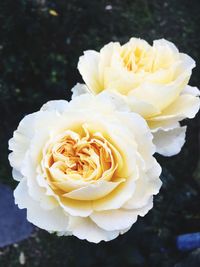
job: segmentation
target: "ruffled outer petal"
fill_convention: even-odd
[[[64,213],[60,207],[58,207],[52,210],[45,210],[40,206],[39,202],[34,201],[30,196],[28,192],[27,182],[25,178],[23,178],[14,191],[15,203],[22,209],[26,208],[27,210],[27,217],[28,221],[39,227],[48,231],[66,231],[68,227],[68,216]]]
[[[179,121],[185,118],[194,118],[200,107],[200,98],[192,95],[186,94],[182,94],[170,105],[165,109],[161,112],[163,113],[155,117],[150,118],[149,120],[152,121],[162,121],[167,120],[176,119],[176,121]]]
[[[145,82],[142,84],[136,89],[132,91],[132,95],[140,100],[144,101],[152,105],[156,108],[162,111],[164,109],[170,105],[173,101],[175,101],[185,86],[187,84],[188,80],[187,76],[183,73],[178,79],[168,84],[162,85],[164,84],[157,84],[153,83]]]
[[[194,87],[187,85],[182,92],[182,94],[186,94],[196,96],[200,96],[200,90],[196,87]]]
[[[20,123],[17,129],[14,133],[13,136],[9,141],[9,150],[10,150],[14,151],[9,154],[9,159],[10,163],[13,168],[13,177],[18,181],[20,181],[22,177],[21,172],[21,166],[25,157],[27,151],[30,145],[31,138],[33,137],[34,133],[34,124],[36,113],[34,113],[24,117]]]
[[[153,206],[153,196],[149,197],[144,206],[141,207],[137,209],[124,209],[106,211],[94,212],[90,215],[90,218],[100,227],[105,230],[110,231],[116,230],[120,231],[120,232],[130,228],[137,220],[138,216],[144,216]]]
[[[92,93],[93,92],[96,94],[100,92],[102,87],[101,82],[103,82],[99,80],[99,53],[95,51],[89,50],[84,52],[84,56],[82,56],[79,58],[78,67],[79,71],[81,74],[86,84],[87,84],[89,89],[93,88],[92,89]]]
[[[88,87],[84,84],[77,83],[71,90],[72,92],[72,99],[74,99],[74,98],[83,94],[89,93],[89,91]]]
[[[162,184],[161,180],[158,178],[162,170],[154,158],[154,163],[153,163],[151,168],[145,173],[147,174],[143,174],[142,178],[137,180],[136,183],[136,187],[135,191],[133,195],[123,206],[123,208],[131,210],[139,209],[145,207],[148,203],[150,198],[154,195],[158,194],[159,191]]]
[[[111,231],[107,231],[101,228],[94,223],[89,217],[84,219],[79,217],[70,217],[69,224],[69,228],[68,228],[72,233],[72,234],[80,239],[85,239],[90,242],[97,243],[98,243],[101,241],[109,241],[114,239],[119,235],[119,231],[114,231],[116,230]]]
[[[186,128],[186,126],[182,127],[179,126],[174,128],[163,129],[161,128],[154,132],[153,135],[154,136],[153,141],[156,147],[156,152],[164,156],[172,156],[178,154],[181,150],[181,149],[185,142]]]
[[[137,213],[131,210],[119,209],[120,210],[115,210],[96,212],[92,213],[91,218],[97,225],[105,230],[110,231],[117,230],[121,230],[125,229],[129,227],[134,223],[136,222],[137,218]]]
[[[68,105],[68,101],[64,100],[51,100],[53,101],[48,101],[47,103],[42,106],[41,110],[44,111],[54,111],[52,110],[59,112],[59,113],[63,113],[66,109],[67,111]]]

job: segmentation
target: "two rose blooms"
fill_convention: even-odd
[[[90,50],[85,52],[80,58],[78,68],[85,84],[77,84],[72,90],[73,94],[70,103],[65,100],[51,101],[45,104],[39,111],[27,116],[22,120],[9,143],[9,149],[12,151],[9,156],[10,163],[13,168],[13,178],[20,182],[14,192],[15,201],[19,208],[27,208],[27,219],[37,226],[50,232],[55,232],[59,235],[74,235],[81,239],[86,239],[91,242],[109,241],[129,230],[139,216],[144,216],[153,206],[153,195],[158,193],[162,183],[159,178],[162,169],[152,155],[157,152],[165,156],[171,156],[179,153],[185,141],[186,127],[179,124],[184,118],[193,118],[198,111],[200,105],[199,90],[188,85],[192,70],[195,66],[194,60],[187,55],[179,52],[175,45],[163,39],[155,41],[152,46],[142,39],[131,38],[129,42],[121,46],[118,42],[112,42],[106,45],[98,52]]]

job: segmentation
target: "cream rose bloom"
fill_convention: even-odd
[[[179,122],[186,118],[193,118],[198,111],[200,105],[199,94],[199,90],[195,87],[187,86],[188,82],[195,64],[194,60],[186,54],[180,53],[174,44],[163,39],[154,41],[152,46],[142,39],[132,38],[126,44],[121,45],[117,42],[112,42],[104,46],[99,52],[93,51],[87,51],[81,56],[78,64],[78,68],[88,88],[86,91],[90,92],[96,95],[105,90],[113,92],[121,96],[129,105],[132,111],[138,113],[145,118],[154,135],[154,141],[157,152],[166,156],[170,156],[179,153],[181,148],[184,144],[186,127],[181,127]]]
[[[10,163],[13,168],[13,178],[20,182],[14,192],[15,201],[21,209],[27,209],[27,219],[37,226],[50,232],[55,232],[59,235],[74,235],[81,239],[86,239],[91,242],[109,241],[128,230],[136,221],[138,216],[143,216],[153,207],[153,195],[158,194],[161,184],[159,177],[161,168],[153,156],[154,148],[152,141],[152,136],[144,119],[137,114],[132,113],[116,99],[103,92],[96,97],[88,94],[77,97],[71,102],[63,100],[49,102],[42,107],[40,111],[27,116],[22,120],[9,143],[9,149],[13,151],[9,156]]]

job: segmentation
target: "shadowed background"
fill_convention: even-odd
[[[199,87],[200,53],[199,45],[200,41],[200,2],[196,0],[191,1],[185,0],[112,0],[72,0],[68,1],[22,0],[0,0],[0,7],[0,152],[0,182],[9,185],[13,188],[17,185],[12,179],[11,172],[7,159],[8,152],[7,143],[13,132],[24,115],[37,110],[47,101],[54,99],[70,99],[71,93],[70,88],[82,79],[76,68],[79,56],[87,49],[99,50],[106,42],[115,41],[126,42],[131,36],[143,38],[152,43],[153,39],[165,38],[175,43],[181,51],[187,53],[196,60],[197,66],[194,71],[190,83]],[[27,240],[0,250],[0,266],[11,267],[20,266],[20,252],[25,256],[25,266],[70,266],[97,266],[167,267],[200,267],[200,249],[188,252],[178,252],[175,246],[175,237],[180,234],[200,231],[200,214],[199,207],[200,199],[199,116],[194,120],[188,121],[187,142],[179,155],[169,158],[157,157],[164,168],[162,179],[164,184],[160,194],[156,196],[154,209],[144,218],[140,218],[129,232],[113,241],[96,245],[81,241],[74,237],[60,238],[38,230]]]

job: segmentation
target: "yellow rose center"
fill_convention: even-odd
[[[115,149],[104,137],[100,132],[90,132],[84,125],[80,134],[72,130],[68,130],[51,140],[46,146],[43,152],[42,168],[50,187],[54,190],[62,190],[62,194],[101,180],[108,181],[113,181],[115,178],[115,171],[117,167],[116,153]]]
[[[134,47],[128,46],[130,47],[124,47],[124,49],[122,49],[121,57],[123,61],[124,65],[128,70],[136,73],[142,71],[150,71],[149,68],[149,64],[147,64],[147,55],[146,50],[143,49],[139,47]]]

